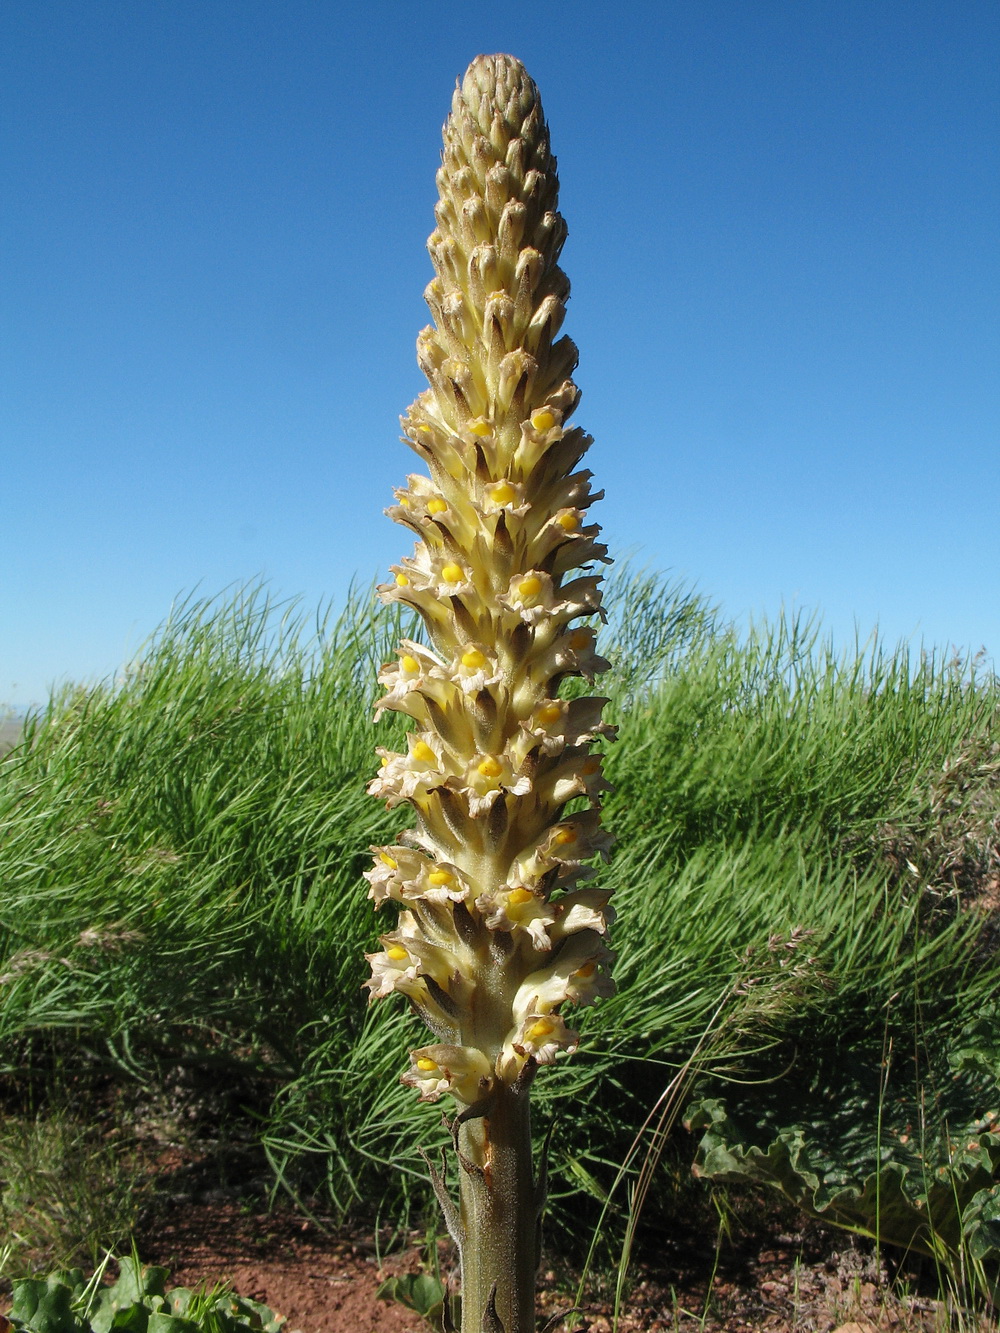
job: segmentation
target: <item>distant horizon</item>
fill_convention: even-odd
[[[890,652],[906,651],[919,656],[931,655],[940,661],[956,660],[981,672],[997,674],[996,658],[984,644],[973,649],[953,642],[928,642],[916,635],[886,635],[877,624],[866,627],[856,621],[853,632],[838,635],[826,623],[820,609],[792,604],[769,615],[750,612],[734,615],[694,581],[672,576],[670,571],[657,571],[637,559],[625,557],[616,562],[631,571],[648,573],[661,578],[664,584],[699,598],[716,611],[722,624],[734,627],[742,638],[752,627],[776,626],[782,617],[807,623],[818,647],[825,649],[828,643],[838,657],[852,653],[870,651],[873,645]],[[213,593],[202,587],[179,591],[171,601],[171,606],[193,601],[214,604],[245,590],[261,589],[278,608],[295,606],[305,625],[313,624],[319,611],[329,608],[334,617],[346,608],[346,599],[323,596],[309,603],[303,594],[284,594],[265,579],[252,577],[241,584],[232,584]],[[29,700],[0,698],[0,723],[12,715],[22,720],[30,711],[44,708],[60,690],[74,688],[96,688],[113,683],[116,676],[141,658],[142,649],[168,621],[170,607],[132,651],[107,670],[82,677],[66,676],[54,684],[43,697]],[[355,590],[375,585],[358,579],[351,582]]]

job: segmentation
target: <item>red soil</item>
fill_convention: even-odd
[[[877,1330],[914,1333],[948,1326],[947,1312],[937,1300],[895,1296],[871,1255],[854,1247],[845,1235],[808,1226],[802,1234],[772,1236],[750,1248],[724,1250],[716,1266],[712,1244],[701,1254],[664,1252],[664,1271],[641,1270],[632,1286],[619,1333],[662,1333],[670,1328],[703,1333],[800,1333],[873,1333]],[[141,1241],[143,1258],[169,1267],[173,1284],[189,1286],[226,1279],[240,1294],[260,1300],[287,1317],[290,1333],[428,1333],[419,1316],[375,1296],[383,1277],[420,1268],[421,1253],[415,1248],[385,1258],[369,1234],[327,1231],[289,1208],[267,1213],[232,1202],[190,1201],[174,1206]],[[573,1304],[550,1270],[541,1276],[540,1305],[546,1317]],[[612,1300],[597,1296],[575,1332],[610,1333]]]

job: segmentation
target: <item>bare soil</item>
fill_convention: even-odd
[[[755,1329],[778,1333],[873,1333],[878,1330],[942,1332],[952,1323],[945,1304],[928,1296],[903,1295],[871,1253],[845,1235],[805,1223],[799,1231],[774,1233],[720,1249],[685,1238],[663,1247],[661,1262],[641,1264],[634,1276],[619,1324],[620,1333],[655,1333],[674,1329],[692,1333],[742,1333]],[[387,1255],[373,1234],[330,1227],[291,1208],[267,1209],[217,1197],[177,1201],[139,1241],[144,1259],[168,1266],[174,1283],[186,1286],[227,1281],[241,1294],[260,1300],[288,1318],[288,1329],[309,1333],[426,1333],[427,1327],[417,1315],[376,1295],[380,1283],[389,1275],[418,1271],[427,1254],[414,1243]],[[572,1306],[573,1273],[553,1267],[541,1273],[539,1303],[546,1318]],[[611,1333],[614,1293],[598,1290],[587,1295],[585,1312],[576,1325],[577,1333]],[[439,1256],[443,1273],[454,1267],[454,1258],[442,1241]],[[571,1326],[560,1320],[550,1333],[562,1333]]]
[[[419,1235],[395,1236],[363,1225],[339,1226],[316,1205],[307,1210],[287,1203],[268,1208],[270,1176],[265,1158],[248,1127],[214,1126],[211,1134],[178,1131],[183,1115],[174,1107],[169,1117],[141,1116],[146,1201],[135,1240],[142,1260],[167,1267],[172,1285],[191,1287],[228,1282],[239,1294],[261,1301],[286,1318],[287,1333],[427,1333],[420,1316],[376,1294],[386,1277],[421,1271],[429,1258]],[[880,1260],[873,1247],[841,1231],[823,1228],[770,1198],[731,1198],[728,1233],[717,1245],[714,1211],[703,1201],[688,1208],[685,1186],[676,1184],[678,1222],[669,1233],[652,1236],[647,1231],[615,1326],[613,1277],[589,1281],[574,1333],[664,1333],[667,1329],[689,1333],[874,1333],[885,1329],[898,1333],[1000,1333],[997,1318],[983,1319],[952,1309],[939,1298],[933,1267],[896,1269],[893,1255]],[[574,1305],[579,1276],[552,1248],[539,1275],[539,1323],[554,1319],[547,1333],[570,1333],[574,1322],[554,1318]],[[437,1266],[458,1287],[457,1263],[449,1242],[439,1241]],[[205,1098],[193,1098],[191,1115],[204,1111]]]

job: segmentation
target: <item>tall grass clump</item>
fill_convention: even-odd
[[[806,623],[790,621],[738,636],[729,629],[702,639],[628,717],[610,770],[623,802],[624,843],[616,871],[644,852],[642,883],[662,885],[662,893],[636,895],[663,915],[647,924],[646,939],[668,940],[675,995],[701,959],[714,958],[730,968],[743,949],[750,983],[732,992],[688,1124],[702,1135],[696,1170],[715,1181],[767,1183],[827,1220],[941,1259],[953,1275],[966,1267],[970,1245],[985,1260],[980,1287],[990,1290],[1000,1261],[997,1108],[1000,1104],[1000,1029],[993,1018],[1000,974],[997,945],[1000,718],[996,680],[959,664],[878,649],[838,657]],[[614,769],[636,746],[644,750],[648,771]],[[735,1019],[740,1036],[727,1060],[723,1044]],[[770,1014],[767,987],[779,983]],[[775,953],[786,969],[773,973]],[[635,991],[624,981],[620,1000]],[[636,1030],[629,1015],[619,1029]]]
[[[615,941],[619,989],[572,1059],[553,1068],[535,1096],[542,1120],[569,1103],[551,1159],[552,1226],[599,1213],[638,1125],[697,1047],[703,1147],[699,1170],[715,1173],[722,1149],[739,1163],[826,1122],[822,1144],[794,1160],[818,1180],[793,1187],[804,1204],[824,1204],[839,1172],[862,1189],[881,1150],[959,1141],[951,1126],[989,1126],[1000,1067],[988,1001],[997,991],[997,681],[957,663],[874,647],[837,654],[806,624],[787,620],[740,635],[700,598],[654,577],[623,573],[611,582],[605,652],[616,664],[601,680],[622,740],[608,753],[609,817],[619,835],[606,881],[622,906]],[[120,679],[54,697],[0,769],[0,1068],[21,1081],[78,1063],[154,1086],[182,1064],[251,1090],[274,1165],[291,1187],[320,1187],[342,1209],[379,1197],[390,1211],[426,1199],[412,1144],[439,1133],[437,1116],[393,1080],[418,1030],[404,1013],[358,1003],[375,932],[362,874],[366,846],[391,842],[399,824],[362,792],[374,744],[393,744],[391,721],[372,726],[375,672],[408,628],[356,598],[341,614],[310,619],[254,588],[212,601],[183,603]],[[797,929],[799,979],[768,994],[784,941]],[[666,1216],[673,1191],[653,1183],[644,1214],[650,1226]],[[723,1000],[727,1019],[709,1058],[700,1040]],[[612,1198],[607,1227],[624,1226],[625,1184]],[[991,1218],[988,1196],[965,1219]],[[761,982],[737,994],[741,976]]]
[[[362,862],[347,840],[391,832],[392,820],[371,810],[356,782],[370,742],[371,668],[393,627],[376,628],[364,602],[357,598],[335,621],[322,614],[314,628],[292,607],[274,605],[259,587],[216,600],[182,602],[140,656],[116,681],[63,692],[28,723],[25,739],[2,769],[3,977],[0,1050],[9,1069],[21,1065],[20,1043],[43,1034],[65,1034],[70,1047],[149,1077],[162,1062],[186,1059],[244,1066],[280,1082],[300,1073],[306,1053],[321,1041],[342,1040],[345,1053],[361,1039],[366,1024],[353,1002],[364,972],[349,941],[368,938],[370,924],[356,890]]]

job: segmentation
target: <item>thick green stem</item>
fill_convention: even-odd
[[[460,1132],[460,1149],[466,1162],[461,1169],[460,1199],[463,1230],[462,1261],[462,1333],[494,1333],[498,1326],[483,1320],[495,1285],[495,1309],[505,1333],[535,1333],[535,1281],[539,1258],[537,1252],[537,1210],[533,1177],[528,1087],[514,1088],[500,1084],[496,1089],[488,1117],[467,1122]]]

